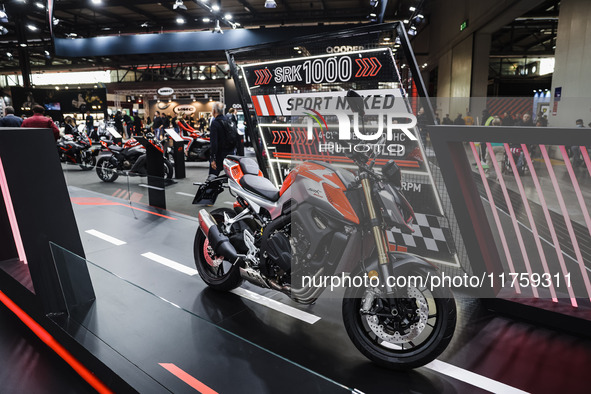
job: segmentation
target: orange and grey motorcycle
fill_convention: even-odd
[[[351,340],[364,355],[380,365],[395,369],[417,368],[433,360],[447,347],[453,335],[456,322],[456,306],[452,293],[446,288],[428,286],[429,276],[437,275],[436,268],[415,254],[389,251],[385,230],[396,227],[406,234],[413,232],[410,225],[414,219],[413,209],[401,192],[401,171],[393,160],[377,171],[373,167],[375,156],[353,152],[348,155],[358,169],[354,172],[321,162],[305,162],[294,168],[286,178],[280,189],[263,176],[256,161],[250,158],[228,156],[224,161],[225,174],[200,185],[194,203],[206,201],[212,205],[220,193],[227,188],[236,199],[233,209],[199,210],[200,227],[197,231],[194,244],[194,256],[199,275],[211,288],[227,291],[237,287],[245,280],[263,288],[276,290],[303,304],[311,304],[330,287],[332,278],[342,278],[344,291],[331,290],[342,297],[342,312],[345,328]],[[407,277],[407,286],[389,279]]]

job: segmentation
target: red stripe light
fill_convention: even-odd
[[[40,325],[17,305],[7,296],[0,290],[0,301],[18,317],[26,326],[67,363],[87,382],[98,392],[102,394],[112,393],[112,391],[103,383],[89,370],[83,365],[59,343]]]
[[[193,388],[203,394],[219,394],[214,390],[212,389],[172,363],[159,363],[160,367],[161,366]]]

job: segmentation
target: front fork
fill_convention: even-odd
[[[360,176],[361,183],[363,190],[370,222],[371,230],[373,234],[378,254],[378,262],[381,273],[374,272],[370,272],[370,275],[376,275],[381,279],[380,282],[387,291],[389,293],[393,292],[393,289],[387,286],[387,278],[389,277],[390,273],[389,267],[388,246],[381,227],[381,222],[378,217],[372,197],[372,191],[368,173],[362,173]]]

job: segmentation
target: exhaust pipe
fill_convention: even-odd
[[[229,238],[222,233],[217,226],[216,222],[210,214],[204,209],[200,210],[198,215],[199,219],[200,227],[208,240],[210,245],[217,256],[222,256],[227,260],[235,264],[240,258],[236,250],[229,240]]]

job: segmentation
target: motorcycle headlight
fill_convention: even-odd
[[[391,184],[397,187],[401,187],[401,171],[397,164],[396,164],[394,160],[390,160],[384,165],[382,169],[382,173],[385,179]]]

